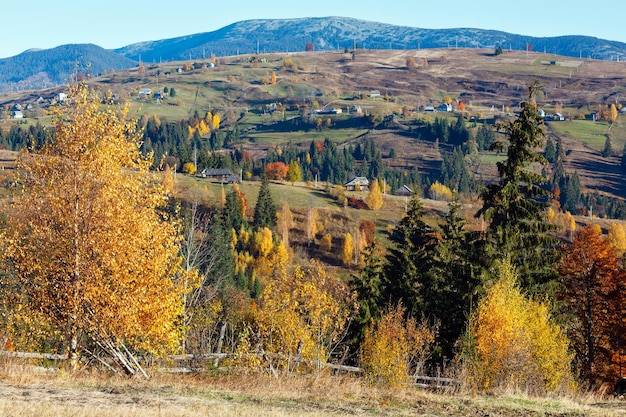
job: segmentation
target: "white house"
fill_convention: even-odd
[[[369,180],[365,177],[354,177],[353,179],[343,185],[347,191],[368,191],[369,189]]]

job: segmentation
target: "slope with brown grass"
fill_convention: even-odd
[[[97,373],[74,375],[22,366],[12,363],[5,363],[0,372],[0,416],[22,415],[91,417],[96,416],[226,416],[417,416],[622,416],[626,414],[622,401],[594,396],[539,398],[504,393],[496,397],[472,396],[460,393],[436,393],[413,387],[391,391],[367,386],[362,380],[348,377],[310,376],[287,377],[278,379],[255,375],[229,375],[211,376],[204,374],[180,376],[157,374],[149,381],[121,379]]]

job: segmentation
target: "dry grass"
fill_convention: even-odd
[[[20,415],[89,417],[94,416],[204,416],[208,415],[229,416],[443,416],[478,415],[503,416],[626,416],[622,402],[589,394],[574,397],[538,398],[517,394],[506,393],[496,396],[473,397],[461,394],[439,394],[411,387],[393,391],[368,387],[361,380],[347,377],[333,378],[328,376],[310,377],[287,377],[280,379],[247,375],[195,375],[177,376],[157,374],[150,381],[121,379],[94,372],[70,375],[61,371],[46,372],[11,361],[0,366],[0,416],[16,416]]]

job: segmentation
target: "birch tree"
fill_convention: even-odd
[[[71,86],[71,105],[65,114],[57,114],[55,140],[38,151],[26,150],[19,155],[17,163],[25,193],[16,198],[9,213],[10,223],[2,238],[5,244],[5,258],[15,277],[23,286],[32,309],[41,312],[61,334],[72,363],[76,367],[79,353],[98,347],[110,353],[127,374],[134,374],[141,369],[130,353],[132,349],[161,354],[178,346],[180,333],[175,320],[182,315],[181,286],[178,279],[180,267],[178,226],[169,218],[166,209],[167,198],[160,182],[147,171],[153,162],[139,152],[139,136],[134,123],[127,118],[127,109],[115,107],[100,108],[100,99],[84,85]]]

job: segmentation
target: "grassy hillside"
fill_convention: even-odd
[[[240,133],[240,139],[232,145],[249,152],[256,158],[263,158],[269,148],[286,144],[308,147],[311,142],[328,139],[341,145],[373,138],[384,156],[393,148],[397,155],[384,162],[390,167],[403,168],[416,167],[422,172],[432,174],[439,170],[446,148],[435,149],[430,143],[419,140],[410,132],[416,121],[431,121],[438,117],[456,118],[456,113],[424,113],[423,108],[451,99],[456,106],[462,101],[466,108],[464,115],[480,124],[512,117],[527,94],[526,86],[536,78],[545,86],[538,98],[539,106],[549,114],[559,110],[570,119],[590,114],[608,103],[621,104],[626,77],[626,67],[623,63],[569,58],[533,53],[510,51],[498,56],[482,49],[429,49],[425,50],[358,50],[353,54],[340,51],[278,54],[244,55],[214,59],[215,67],[206,67],[210,59],[146,65],[142,68],[107,73],[89,81],[95,87],[112,92],[118,100],[129,100],[132,114],[140,118],[154,116],[162,120],[177,121],[210,111],[221,116],[221,133],[236,128]],[[577,120],[547,123],[546,130],[548,134],[562,139],[566,150],[565,166],[568,172],[578,172],[586,191],[598,191],[622,197],[626,196],[618,181],[603,182],[599,169],[622,178],[618,160],[600,156],[607,134],[611,136],[615,154],[620,155],[626,139],[625,116],[621,114],[616,124],[610,125],[603,121]],[[50,123],[45,110],[54,96],[60,89],[0,94],[0,125],[6,133],[13,123]],[[495,163],[501,156],[484,153],[475,172],[484,180],[493,179]],[[342,108],[343,114],[316,115],[312,125],[296,125],[303,113],[305,123],[311,108]],[[10,120],[11,109],[14,104],[31,105],[24,120]],[[159,100],[137,94],[147,87],[153,92],[175,89],[175,93]],[[366,119],[381,120],[386,116],[394,117],[390,124],[372,126]],[[418,68],[410,71],[406,68],[407,58],[414,58]],[[362,108],[363,116],[346,112],[353,105]],[[315,118],[321,118],[321,126],[315,127]],[[271,83],[272,74],[276,74],[276,84]],[[178,71],[187,64],[190,68]]]

